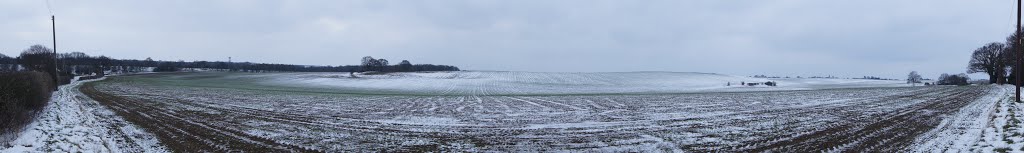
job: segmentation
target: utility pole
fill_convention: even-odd
[[[58,72],[58,67],[57,62],[58,58],[56,42],[55,23],[55,19],[54,15],[51,15],[52,32],[53,38],[53,66],[54,67],[52,71],[51,77],[53,77],[54,85],[54,91],[55,91],[59,90],[58,86],[60,85],[59,78],[58,80],[59,75],[57,74]]]
[[[1022,50],[1022,46],[1024,46],[1019,34],[1021,34],[1021,0],[1017,0],[1017,31],[1014,32],[1014,35],[1018,35],[1017,40],[1017,46],[1013,46],[1019,50],[1011,50],[1017,52],[1015,58],[1017,58],[1017,66],[1014,70],[1017,80],[1017,84],[1014,84],[1015,88],[1017,88],[1017,94],[1014,94],[1014,100],[1017,100],[1018,103],[1021,102],[1021,75],[1023,75],[1021,70],[1023,65],[1021,65],[1021,61],[1024,60],[1024,50]]]
[[[1016,82],[1015,87],[1016,94],[1015,95],[1015,102],[1021,102],[1021,76],[1024,68],[1024,64],[1022,64],[1022,60],[1024,60],[1024,45],[1024,40],[1021,39],[1021,15],[1021,4],[1022,0],[1018,0],[1017,24],[1015,28],[1016,30],[1014,34],[1018,36],[1016,44],[1010,44],[1013,45],[1018,45],[1013,47],[1019,50],[1014,50],[1016,57],[1016,66],[1013,71],[1018,74],[1015,74],[1015,78]]]

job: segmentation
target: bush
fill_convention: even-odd
[[[98,75],[95,75],[91,76],[87,76],[79,77],[78,81],[89,80],[102,78],[103,76]]]
[[[170,64],[168,64],[164,63],[159,65],[155,68],[154,68],[153,72],[175,72],[180,70],[179,68],[174,66]]]
[[[39,72],[17,72],[13,73],[0,73],[0,144],[8,142],[14,139],[24,126],[31,122],[34,117],[45,107],[50,99],[54,86],[51,77],[45,73]]]
[[[66,85],[71,83],[71,82],[74,78],[75,77],[69,74],[65,74],[67,75],[62,75],[58,77],[59,85]]]
[[[940,75],[940,76],[936,83],[938,85],[969,85],[968,79],[969,81],[970,79],[966,74],[960,73],[962,74],[951,75],[944,73]]]

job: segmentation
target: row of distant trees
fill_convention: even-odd
[[[115,59],[104,56],[91,56],[81,52],[58,53],[57,70],[64,75],[77,75],[97,73],[101,74],[105,71],[114,72],[140,72],[147,68],[153,68],[153,71],[164,72],[192,68],[220,69],[233,71],[254,72],[358,72],[370,71],[391,72],[432,71],[460,71],[458,67],[446,65],[420,64],[414,65],[405,59],[396,65],[389,65],[386,59],[375,59],[368,56],[363,58],[363,63],[359,65],[321,66],[240,62],[206,61],[194,61],[190,62],[180,61],[157,61],[147,58],[143,60],[129,59]],[[40,45],[35,45],[27,49],[18,57],[12,57],[0,54],[0,72],[27,71],[37,71],[50,73],[54,67],[53,54],[52,50]]]
[[[371,56],[366,56],[361,59],[360,71],[393,72],[402,72],[425,71],[457,71],[461,70],[458,67],[445,65],[439,65],[423,64],[415,65],[411,64],[408,60],[403,60],[396,65],[389,65],[389,61],[385,59],[376,59]]]
[[[17,71],[23,69],[31,71],[50,72],[45,70],[50,70],[54,69],[53,60],[54,55],[51,49],[45,47],[40,45],[35,45],[25,50],[17,57],[11,57],[1,54],[0,55],[0,71],[6,72],[10,72]],[[19,70],[19,65],[22,66]]]
[[[148,59],[144,61],[140,60],[130,60],[114,59],[104,56],[90,56],[84,53],[79,52],[75,52],[54,54],[52,49],[39,45],[34,45],[23,51],[18,57],[11,57],[6,55],[0,54],[0,72],[31,71],[36,71],[48,73],[52,73],[52,70],[57,69],[59,75],[62,76],[93,74],[103,75],[104,71],[121,72],[137,72],[142,71],[144,67],[153,67],[159,64],[160,62]],[[56,55],[56,61],[53,60]]]
[[[60,75],[59,70],[57,73],[53,70],[62,68],[54,65],[54,57],[56,56],[53,52],[53,50],[41,45],[34,45],[23,51],[18,57],[11,57],[1,54],[0,55],[0,72],[7,72],[5,73],[20,71],[35,71],[44,73],[48,75],[50,80],[54,81],[53,84],[65,84],[70,82],[70,75]]]
[[[10,137],[5,137],[2,135],[10,135],[23,131],[25,126],[32,122],[48,103],[58,85],[69,83],[71,78],[69,75],[56,75],[55,71],[58,67],[53,63],[55,55],[53,50],[40,45],[35,45],[30,47],[16,57],[12,57],[0,54],[0,143],[11,142]]]
[[[1022,55],[1017,52],[1021,52],[1022,46],[1021,38],[1024,32],[1018,30],[1006,38],[1006,42],[994,42],[986,44],[983,46],[975,49],[968,64],[968,73],[986,73],[989,77],[990,83],[1003,84],[1008,82],[1009,78],[1014,78],[1014,76],[1020,75],[1018,69],[1020,66],[1015,65],[1017,59]]]
[[[944,73],[939,76],[939,77],[935,84],[940,85],[970,85],[969,81],[970,79],[968,75],[963,73],[953,75]]]
[[[968,75],[963,73],[952,75],[946,73],[942,73],[939,77],[934,84],[937,85],[969,85],[970,83],[969,81],[970,79]],[[915,85],[918,83],[922,83],[925,79],[923,79],[921,75],[916,71],[913,71],[908,74],[908,78],[906,79],[907,83]],[[927,82],[925,85],[929,85]]]
[[[969,61],[967,69],[967,73],[986,73],[988,76],[989,83],[1000,84],[1005,84],[1008,82],[1014,84],[1012,80],[1016,76],[1024,74],[1019,74],[1023,65],[1016,65],[1018,59],[1022,58],[1022,49],[1024,49],[1024,43],[1022,43],[1021,38],[1024,37],[1024,31],[1018,30],[1006,37],[1006,42],[994,42],[988,43],[974,50]],[[949,74],[943,73],[935,83],[939,85],[968,85],[970,79],[967,74],[962,73],[958,74]],[[916,72],[912,72],[908,77],[908,83],[920,83],[920,81],[916,81],[915,76],[918,80],[920,77]]]

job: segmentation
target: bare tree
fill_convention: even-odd
[[[143,65],[145,67],[156,67],[157,63],[158,62],[156,62],[149,57],[147,57],[143,62],[142,66]]]
[[[98,62],[96,63],[97,71],[97,75],[103,76],[104,74],[105,76],[105,70],[112,68],[110,67],[112,62],[110,58],[105,56],[100,56],[97,58]]]
[[[967,85],[971,84],[967,81],[971,79],[966,74],[960,73],[962,74],[951,75],[944,73],[940,75],[940,76],[936,83],[938,85]]]
[[[967,73],[976,73],[980,72],[987,73],[989,76],[990,83],[1004,84],[1006,74],[1006,68],[1010,65],[1004,56],[1010,56],[1010,54],[1003,53],[1008,49],[1005,44],[994,42],[986,45],[975,50],[969,63]]]
[[[53,73],[49,71],[54,68],[53,61],[54,56],[51,49],[45,47],[41,45],[34,45],[23,51],[19,57],[20,58],[18,62],[23,67],[31,71],[38,71],[40,72]]]
[[[914,86],[917,84],[915,83],[921,83],[922,77],[915,71],[911,71],[909,75],[908,74],[907,83],[913,84],[911,85]]]
[[[362,58],[361,65],[362,70],[360,71],[366,71],[371,70],[375,67],[375,63],[378,61],[373,58],[374,57],[368,56],[366,56]]]
[[[8,56],[3,54],[0,54],[0,64],[12,64],[17,63],[14,60],[14,58]]]
[[[398,71],[407,72],[413,71],[412,70],[413,65],[407,60],[403,60],[397,65]]]
[[[10,57],[3,54],[0,54],[0,72],[11,72],[15,71],[12,66],[8,66],[11,65],[15,65],[16,63],[15,59]]]
[[[380,72],[386,71],[386,69],[389,64],[387,60],[385,59],[378,59],[377,65],[378,71],[382,71]]]
[[[1003,57],[1005,65],[1009,68],[1009,76],[1011,76],[1007,78],[1014,79],[1019,71],[1016,67],[1020,67],[1016,63],[1016,59],[1022,56],[1017,52],[1021,52],[1024,47],[1024,42],[1021,42],[1021,38],[1024,37],[1024,31],[1020,31],[1016,31],[1008,37],[1006,39],[1007,42],[1005,44],[1007,48],[1003,53],[1004,53]]]

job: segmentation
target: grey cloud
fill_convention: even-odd
[[[124,58],[152,58],[168,60],[222,60],[229,56],[245,61],[302,64],[333,65],[357,64],[359,57],[369,55],[397,60],[407,59],[417,63],[453,64],[465,69],[486,70],[550,71],[693,71],[748,75],[758,74],[781,75],[836,75],[854,77],[869,75],[897,78],[912,70],[921,71],[926,77],[944,73],[963,73],[970,51],[986,42],[1001,41],[1013,28],[1011,2],[942,0],[936,1],[822,1],[800,0],[765,1],[672,0],[632,1],[597,0],[519,1],[480,0],[458,1],[390,1],[386,0],[302,1],[293,0],[271,1],[149,1],[101,0],[97,1],[57,1],[59,37],[64,51],[78,51]],[[0,5],[5,23],[0,28],[0,54],[15,54],[31,44],[49,44],[47,11],[41,1],[3,1]]]

